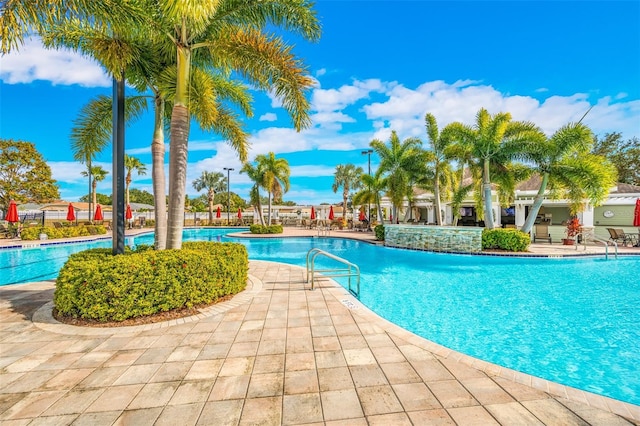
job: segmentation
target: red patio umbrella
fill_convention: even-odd
[[[68,208],[66,219],[67,221],[71,222],[76,220],[75,214],[75,210],[72,204],[73,203],[69,203]]]
[[[126,213],[125,212],[125,217],[127,220],[132,219],[133,215],[132,214],[131,208],[129,204],[127,204]]]
[[[333,206],[330,206],[330,209],[328,218],[329,220],[333,220],[334,219],[334,215]]]
[[[221,218],[221,209],[219,205],[216,212],[216,218]]]
[[[312,205],[311,210],[311,214],[310,219],[314,220],[315,218],[316,220],[316,216],[314,207]]]
[[[359,216],[359,221],[361,221],[361,222],[365,220],[365,214],[363,210],[361,210]]]
[[[237,216],[239,219],[242,218],[242,212],[241,208],[238,208],[238,211]]]
[[[634,214],[634,219],[633,226],[638,227],[640,227],[640,197],[636,202]]]
[[[94,220],[98,221],[102,221],[103,219],[103,215],[102,211],[101,206],[100,204],[97,204],[96,209],[94,216]]]
[[[9,206],[5,220],[6,220],[11,223],[19,222],[19,216],[17,210],[17,206],[14,200],[10,200]]]

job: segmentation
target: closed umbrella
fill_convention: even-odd
[[[334,215],[333,206],[330,206],[330,209],[328,218],[329,220],[333,220],[334,219]]]
[[[17,206],[14,200],[11,200],[9,206],[7,214],[5,218],[8,222],[12,223],[19,222],[19,216],[17,210]]]
[[[219,205],[216,212],[216,218],[221,218],[221,209]]]
[[[640,227],[640,197],[636,202],[634,214],[634,219],[633,226],[638,227]]]
[[[69,203],[68,208],[66,219],[67,221],[71,222],[76,220],[75,214],[75,210],[72,204],[73,203]]]
[[[361,221],[361,222],[365,220],[365,214],[363,210],[361,210],[359,216],[359,221]]]
[[[242,212],[241,208],[238,208],[237,218],[238,217],[240,220],[242,217]]]
[[[102,221],[103,220],[103,216],[102,209],[100,204],[97,204],[96,209],[94,216],[94,220],[98,221]]]
[[[311,214],[310,219],[314,220],[315,218],[316,220],[316,216],[314,207],[312,205],[311,210]]]
[[[133,216],[132,213],[130,205],[128,204],[126,209],[125,218],[128,220],[132,219]]]

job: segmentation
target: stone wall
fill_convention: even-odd
[[[450,227],[415,225],[385,225],[385,246],[431,251],[448,252],[477,253],[482,251],[482,232],[483,228],[477,227]]]

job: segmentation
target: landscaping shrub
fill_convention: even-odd
[[[250,227],[250,232],[253,234],[278,234],[283,233],[283,225],[276,225],[264,226],[260,224],[252,224]]]
[[[380,224],[380,225],[375,226],[374,230],[375,234],[376,240],[382,241],[386,240],[385,239],[384,225]]]
[[[498,228],[496,229],[484,229],[482,235],[482,249],[500,249],[509,251],[520,252],[526,251],[530,243],[530,237],[528,234],[516,229],[506,229]]]
[[[137,250],[125,250],[125,254],[113,256],[110,249],[94,249],[72,254],[59,273],[54,294],[54,304],[57,311],[61,315],[102,321],[120,321],[131,318],[153,314],[174,309],[212,303],[221,297],[238,293],[246,287],[248,272],[248,254],[244,245],[236,243],[198,242],[184,242],[182,250],[167,250],[157,251],[145,246]]]
[[[60,228],[39,226],[37,227],[33,227],[23,228],[20,234],[22,240],[37,240],[40,238],[40,234],[46,234],[49,239],[72,238],[70,237],[88,236],[92,235],[89,231],[88,227],[84,226],[72,226]],[[107,232],[106,228],[101,225],[92,225],[98,235],[106,234]]]

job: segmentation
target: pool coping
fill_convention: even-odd
[[[366,322],[379,326],[382,330],[411,344],[428,351],[439,357],[459,362],[481,371],[489,376],[502,378],[540,390],[549,394],[628,418],[640,422],[640,406],[618,400],[558,383],[505,367],[464,354],[417,335],[401,327],[382,317],[370,309],[337,282],[329,277],[321,277],[324,289],[346,308]],[[94,328],[69,325],[58,322],[52,315],[53,302],[49,302],[37,309],[31,320],[36,327],[54,333],[66,335],[116,335],[121,336],[132,335],[143,331],[159,329],[192,322],[222,313],[248,302],[263,290],[263,281],[250,274],[248,278],[246,289],[229,300],[200,310],[199,314],[163,322],[135,326]],[[262,260],[251,260],[255,263],[281,264],[304,270],[301,266]]]

